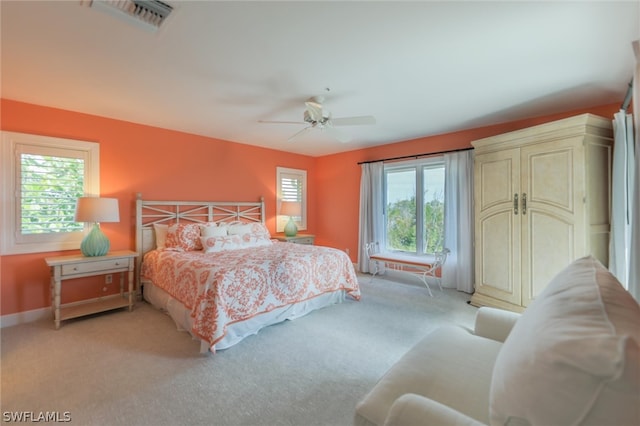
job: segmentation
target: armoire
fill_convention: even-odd
[[[585,114],[471,142],[475,149],[474,172],[475,260],[475,290],[470,303],[475,306],[491,306],[521,312],[529,305],[553,277],[575,259],[591,254],[606,266],[608,261],[608,252],[610,225],[611,174],[613,139],[612,120],[589,114]]]

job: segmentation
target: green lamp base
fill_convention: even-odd
[[[110,247],[110,243],[106,235],[102,232],[98,223],[94,223],[90,233],[85,236],[81,243],[80,248],[83,255],[88,257],[103,256],[107,254]]]
[[[287,223],[284,228],[284,234],[288,237],[292,237],[297,235],[297,227],[295,223],[291,217],[290,217],[288,222]]]

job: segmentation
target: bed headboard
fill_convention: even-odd
[[[170,201],[142,200],[142,194],[138,193],[136,199],[136,250],[138,254],[136,267],[137,286],[138,292],[140,288],[140,268],[144,254],[151,250],[155,249],[155,239],[154,224],[196,223],[215,222],[231,222],[236,221],[265,223],[264,199],[262,196],[258,202],[226,202],[204,201]]]

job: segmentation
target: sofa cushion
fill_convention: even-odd
[[[445,405],[483,423],[488,423],[489,386],[495,360],[502,343],[474,335],[464,328],[455,326],[442,326],[429,334],[408,351],[379,381],[372,391],[356,406],[355,425],[383,425],[391,407],[395,400],[407,393],[420,395]]]
[[[394,402],[386,419],[384,426],[448,425],[465,426],[484,426],[486,425],[447,406],[428,398],[414,394],[405,394],[399,398]]]
[[[538,425],[567,425],[640,424],[640,308],[635,300],[595,258],[588,256],[575,261],[556,276],[525,311],[506,340],[497,358],[492,379],[490,398],[490,416],[492,425],[524,424]]]

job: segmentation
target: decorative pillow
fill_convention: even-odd
[[[201,239],[202,245],[206,253],[218,252],[222,251],[233,250],[243,248],[243,244],[242,239],[239,235],[226,235],[224,236],[216,236],[202,237]]]
[[[252,231],[252,224],[248,223],[242,223],[234,222],[228,226],[228,231],[229,235],[241,235],[249,233]]]
[[[201,225],[200,224],[201,236],[205,237],[214,236],[227,236],[227,226],[220,226],[214,222],[209,222]]]
[[[589,256],[575,261],[556,276],[526,310],[516,324],[499,352],[494,369],[490,393],[490,416],[492,425],[572,425],[637,424],[640,417],[640,306],[609,271],[593,257]]]
[[[255,247],[262,246],[271,245],[272,243],[270,236],[262,233],[248,233],[240,236],[242,240],[243,247]]]
[[[256,222],[248,223],[242,223],[236,222],[229,225],[228,230],[228,234],[233,235],[256,234],[263,234],[268,236],[266,237],[270,237],[270,233],[266,227],[263,223]]]
[[[175,224],[168,227],[168,229],[165,247],[187,251],[201,250],[202,246],[200,238],[200,228],[198,224],[193,224]]]
[[[265,236],[269,239],[271,238],[270,232],[269,231],[264,223],[255,223],[253,224],[252,225],[252,233],[259,234],[261,234]]]
[[[153,227],[154,227],[156,247],[158,249],[164,249],[165,247],[167,234],[169,225],[165,224],[154,224]]]

